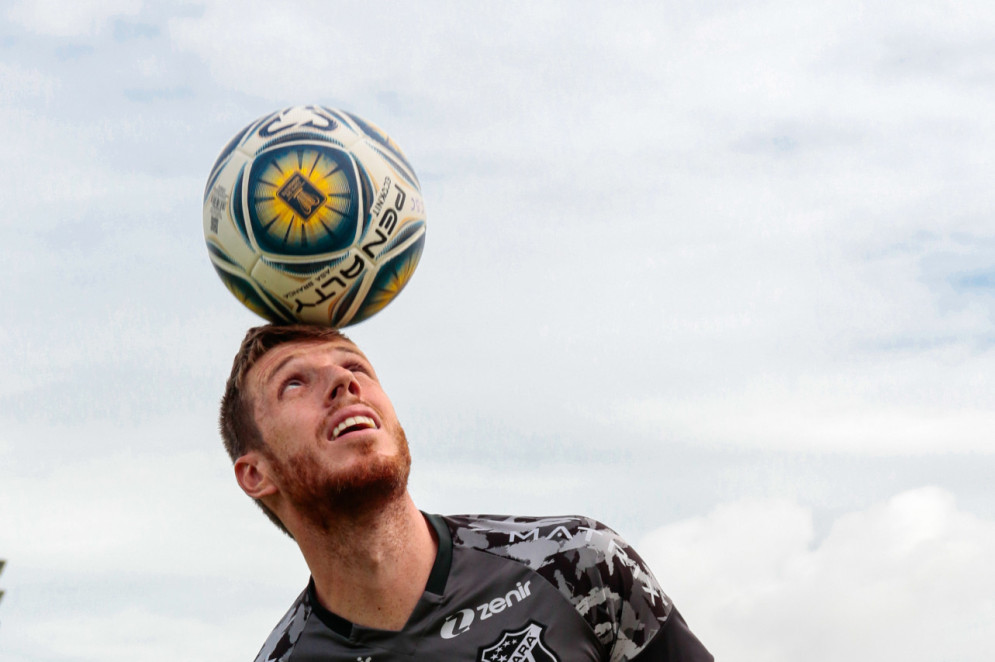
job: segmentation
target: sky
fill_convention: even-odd
[[[995,641],[995,217],[995,8],[984,1],[836,2],[341,2],[5,0],[0,6],[0,344],[0,579],[0,658],[7,662],[249,660],[308,579],[301,556],[237,488],[216,428],[218,402],[241,336],[261,321],[229,295],[209,264],[202,229],[202,197],[208,171],[227,140],[256,117],[289,105],[318,104],[348,110],[376,123],[400,144],[421,180],[429,224],[424,254],[408,287],[381,314],[346,330],[372,360],[412,443],[411,495],[429,513],[589,514],[611,525],[640,551],[693,629],[718,658],[770,662],[900,659],[916,662],[989,660]]]

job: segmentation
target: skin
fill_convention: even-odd
[[[409,463],[407,444],[392,405],[366,356],[349,340],[339,339],[329,342],[296,342],[280,345],[266,353],[247,373],[246,388],[266,449],[247,453],[235,461],[236,481],[250,497],[262,499],[292,533],[310,569],[319,601],[329,610],[359,625],[393,631],[402,629],[422,594],[436,556],[437,539],[405,488]],[[374,419],[374,427],[351,430],[333,439],[332,431],[340,421],[358,416]]]

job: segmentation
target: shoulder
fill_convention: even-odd
[[[470,547],[508,558],[527,565],[537,571],[550,568],[567,576],[596,575],[607,583],[617,583],[620,579],[646,583],[647,592],[658,595],[662,604],[670,603],[655,587],[655,580],[646,565],[631,546],[616,532],[595,519],[581,516],[536,517],[482,515],[456,515],[443,517],[451,529],[454,547]]]
[[[621,536],[597,520],[580,516],[550,517],[526,517],[483,515],[459,515],[444,517],[452,533],[454,547],[469,547],[525,564],[554,586],[588,623],[606,648],[613,651],[613,659],[631,659],[661,630],[672,610],[672,603],[660,588],[646,564]]]
[[[294,648],[300,637],[311,614],[311,608],[306,589],[298,597],[271,633],[255,658],[255,662],[285,662],[289,660]]]
[[[551,556],[569,549],[588,548],[608,553],[613,545],[612,540],[618,538],[614,531],[593,519],[579,516],[533,517],[497,515],[453,515],[444,517],[452,533],[454,546],[474,548],[510,557],[536,567]]]

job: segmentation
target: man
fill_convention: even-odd
[[[406,488],[411,459],[404,433],[368,359],[351,341],[334,329],[303,325],[251,328],[236,356],[221,407],[221,431],[240,486],[298,544],[311,572],[311,581],[264,644],[256,662],[436,660],[473,660],[477,662],[682,661],[711,660],[636,553],[611,530],[590,519],[426,515],[418,510]]]

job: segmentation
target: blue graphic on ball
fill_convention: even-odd
[[[262,252],[282,256],[317,256],[345,250],[355,242],[359,231],[356,220],[364,217],[356,164],[349,153],[335,147],[312,143],[303,144],[283,144],[260,153],[252,163],[243,185],[244,205],[254,241]]]

